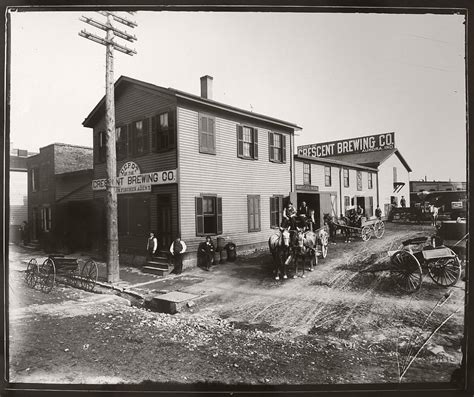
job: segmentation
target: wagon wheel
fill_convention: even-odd
[[[447,287],[454,285],[457,283],[461,275],[461,264],[457,256],[453,257],[445,258],[440,258],[434,261],[430,261],[428,264],[428,272],[433,281],[437,284],[442,286]]]
[[[81,284],[83,289],[90,292],[94,290],[98,276],[98,269],[96,264],[93,260],[89,259],[83,266],[81,272]]]
[[[75,288],[79,287],[81,283],[79,273],[79,266],[71,270],[70,269],[67,279],[67,283],[74,288]]]
[[[393,267],[390,272],[396,283],[404,292],[412,293],[416,291],[421,287],[422,281],[422,271],[421,266],[417,259],[412,254],[407,251],[402,250],[394,253],[390,259]]]
[[[34,288],[37,282],[38,278],[38,265],[36,259],[35,260],[34,258],[29,261],[25,275],[25,281],[27,285],[31,288]]]
[[[373,227],[374,231],[374,234],[376,238],[381,238],[384,234],[385,230],[385,226],[383,221],[377,220],[374,225]]]
[[[51,258],[47,258],[43,263],[40,269],[39,268],[39,273],[41,281],[41,288],[43,292],[48,293],[51,291],[54,286],[55,281],[56,277],[56,268],[54,262]]]
[[[372,233],[371,227],[367,226],[364,226],[361,230],[361,237],[363,241],[367,241],[370,240]]]

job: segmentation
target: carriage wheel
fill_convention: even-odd
[[[404,292],[412,293],[420,289],[422,282],[422,270],[419,262],[412,254],[403,250],[394,253],[391,257],[391,263],[393,267],[390,272],[396,283]]]
[[[457,256],[450,258],[441,258],[434,261],[430,261],[428,264],[428,271],[430,276],[435,283],[442,286],[446,287],[454,285],[459,281],[461,274],[461,264]]]
[[[370,240],[372,233],[371,227],[367,226],[364,226],[361,231],[361,237],[363,241],[367,241]]]
[[[25,275],[25,281],[29,288],[34,288],[37,282],[38,278],[38,265],[36,259],[31,259],[27,265],[27,269]]]
[[[40,269],[39,268],[39,273],[41,281],[41,288],[43,292],[48,293],[51,291],[54,286],[55,281],[56,277],[56,270],[54,262],[51,258],[47,258],[43,263]]]
[[[94,290],[98,276],[98,269],[96,263],[90,259],[83,266],[81,272],[81,284],[83,289],[90,292]]]
[[[383,221],[377,220],[374,225],[374,234],[376,238],[381,238],[384,234],[385,230],[385,226]]]
[[[321,247],[321,256],[324,260],[327,256],[328,252],[328,245],[326,244],[322,244]]]
[[[329,240],[329,236],[327,232],[325,230],[324,233],[322,231],[320,236],[321,250],[321,255],[324,260],[327,257]]]

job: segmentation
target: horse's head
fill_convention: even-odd
[[[294,248],[299,250],[300,252],[303,251],[304,247],[304,235],[305,231],[304,228],[301,228],[297,227],[293,235],[293,240],[292,244]]]
[[[286,247],[288,247],[290,244],[290,233],[289,231],[290,227],[286,228],[282,228],[280,227],[281,236],[282,240],[282,245]]]
[[[324,224],[329,224],[333,222],[333,216],[332,216],[328,213],[324,213],[323,216],[323,220]]]

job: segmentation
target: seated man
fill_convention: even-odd
[[[214,262],[214,256],[215,248],[210,236],[206,236],[206,240],[199,245],[198,250],[198,262],[205,270],[209,271],[210,267]]]
[[[286,228],[289,225],[291,229],[296,229],[296,217],[297,213],[296,210],[291,202],[290,202],[286,208],[284,208],[282,216],[282,227]]]

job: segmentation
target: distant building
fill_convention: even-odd
[[[378,179],[373,183],[378,187],[375,205],[379,205],[383,215],[387,216],[392,206],[399,206],[403,196],[408,208],[410,204],[409,174],[412,170],[395,145],[395,132],[388,133],[329,142],[311,144],[298,147],[298,156],[310,157],[315,159],[334,160],[366,167],[377,171],[373,177]],[[353,191],[352,195],[356,202],[363,200],[357,198],[360,193]]]
[[[10,151],[9,194],[9,240],[12,242],[19,243],[21,239],[21,235],[20,228],[24,221],[28,221],[28,207],[27,203],[28,189],[27,158],[35,154],[26,150],[17,149],[13,149]]]
[[[94,216],[91,185],[93,161],[93,152],[91,148],[60,143],[55,143],[39,149],[41,153],[27,158],[28,180],[28,216],[31,241],[40,243],[44,249],[58,249],[72,244],[75,248],[79,245],[88,246],[94,240],[95,222]]]
[[[424,191],[430,192],[453,191],[461,191],[466,190],[466,186],[467,186],[466,182],[442,181],[430,181],[423,180],[419,181],[410,181],[410,193],[418,193]]]

